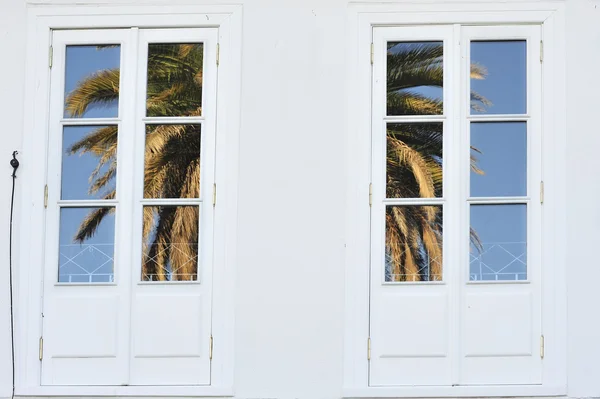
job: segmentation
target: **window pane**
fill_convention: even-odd
[[[526,103],[526,41],[521,40],[517,41],[471,41],[471,112],[477,114],[523,114],[527,112]]]
[[[117,136],[118,128],[114,126],[67,126],[63,128],[62,159],[61,190],[61,200],[110,199],[115,198],[116,188],[117,160]]]
[[[200,116],[202,112],[203,43],[183,44],[148,44],[147,85],[147,116]]]
[[[443,41],[434,41],[432,42],[388,42],[387,63],[387,115],[431,115],[443,113]]]
[[[416,281],[442,281],[442,237],[443,223],[442,206],[388,206],[386,210],[385,268],[385,282]]]
[[[408,123],[406,124],[388,124],[387,129],[386,180],[386,198],[422,198],[441,197],[443,180],[442,166],[443,138],[443,123]]]
[[[61,208],[60,213],[59,252],[59,264],[58,281],[69,283],[87,283],[110,282],[114,281],[114,260],[115,226],[114,207],[89,207],[87,208]]]
[[[470,188],[471,196],[478,197],[509,196],[527,196],[527,122],[502,123],[471,123],[471,171]]]
[[[201,125],[146,125],[145,165],[144,174],[144,198],[199,198],[200,192],[200,161],[201,139]]]
[[[474,281],[483,280],[487,281],[494,280],[527,280],[527,206],[523,204],[510,204],[508,205],[471,205],[470,212],[471,223],[470,280]]]
[[[120,45],[84,45],[80,46],[66,46],[65,100],[64,117],[82,118],[103,117],[118,117],[118,109],[120,74]]]
[[[199,206],[145,206],[143,210],[143,242],[142,281],[197,281],[198,263],[198,252]]]

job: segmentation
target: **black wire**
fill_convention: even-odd
[[[14,399],[15,393],[15,351],[14,328],[13,294],[13,283],[12,260],[12,247],[13,219],[14,203],[16,179],[16,172],[19,166],[19,161],[15,158],[18,152],[14,150],[10,164],[13,168],[12,179],[12,188],[10,210],[9,242],[9,282],[10,304],[11,339],[11,348],[12,370],[12,393],[11,398]]]

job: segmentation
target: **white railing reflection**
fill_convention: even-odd
[[[73,244],[61,245],[59,248],[59,282],[70,283],[109,283],[114,282],[114,275],[113,271],[114,259],[114,243],[97,243],[93,244]]]
[[[152,282],[156,282],[179,281],[197,281],[197,273],[181,273],[177,272],[179,273],[171,274],[173,273],[160,275],[161,274],[149,274],[143,273],[143,281]]]
[[[527,279],[527,242],[485,242],[478,248],[471,244],[470,263],[470,271],[469,276],[470,281],[519,281]]]
[[[114,243],[95,243],[93,244],[75,244],[59,245],[59,283],[114,283]],[[197,242],[189,243],[182,243],[168,243],[151,257],[146,254],[146,248],[144,248],[144,262],[158,269],[163,273],[143,273],[142,277],[143,281],[155,282],[164,281],[197,281],[198,246]],[[169,260],[165,266],[160,264],[159,260],[164,253],[173,253],[176,251],[179,260],[175,268]],[[184,266],[190,273],[183,273]]]

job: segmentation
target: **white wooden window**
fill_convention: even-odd
[[[28,72],[37,83],[27,87],[27,105],[36,117],[26,121],[24,152],[34,166],[23,173],[33,189],[24,191],[23,223],[19,291],[20,327],[28,336],[18,339],[17,394],[80,396],[114,395],[219,396],[232,394],[232,264],[235,258],[238,92],[240,7],[180,7],[173,9],[147,6],[141,16],[137,7],[74,9],[70,7],[34,8],[30,11]]]
[[[540,26],[460,27],[448,26],[374,28],[373,159],[371,270],[371,385],[536,384],[541,380],[541,357],[537,347],[541,337],[540,322],[539,238],[541,233],[539,216],[540,154],[539,104],[540,100]]]
[[[557,133],[546,124],[555,99],[544,98],[542,42],[545,34],[551,43],[553,14],[504,12],[490,6],[489,14],[467,10],[460,16],[426,6],[405,6],[411,10],[423,8],[429,12],[401,14],[402,6],[358,6],[358,62],[350,76],[360,77],[360,98],[351,101],[351,125],[357,128],[350,141],[353,176],[349,207],[347,296],[346,367],[346,396],[448,396],[544,394],[557,382],[548,377],[563,378],[547,360],[546,336],[557,337],[551,305],[557,301],[544,285],[553,283],[550,240],[541,226],[558,225],[542,217],[545,209],[544,178],[558,184],[558,175],[546,176],[548,149],[542,139]],[[369,201],[354,188],[361,182],[369,189]],[[551,362],[560,357],[560,343],[554,341]],[[545,70],[549,78],[553,65]]]
[[[210,383],[212,255],[217,53],[217,29],[137,29],[110,30],[77,30],[55,31],[52,38],[53,64],[51,72],[50,123],[47,196],[46,256],[44,286],[44,349],[42,365],[42,385],[206,385]]]

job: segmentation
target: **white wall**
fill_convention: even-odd
[[[600,230],[597,224],[600,219],[599,209],[591,199],[600,193],[600,181],[594,172],[600,165],[600,159],[596,150],[600,145],[600,137],[595,121],[598,110],[597,106],[600,89],[600,1],[567,1],[567,127],[568,131],[567,162],[569,166],[567,187],[571,205],[566,209],[568,226],[567,254],[569,261],[567,265],[568,285],[568,370],[569,394],[573,396],[600,396],[600,350],[600,312],[593,311],[590,305],[600,303],[600,291],[595,283],[600,280],[600,269],[595,261],[589,259],[598,246]]]
[[[345,149],[346,94],[354,90],[345,83],[346,23],[347,2],[342,0],[240,0],[244,8],[238,247],[238,260],[236,280],[235,391],[239,398],[332,398],[341,396],[344,279]],[[600,193],[599,168],[600,127],[596,120],[600,87],[600,2],[588,0],[567,0],[568,145],[566,149],[569,168],[569,198],[573,198],[573,205],[566,209],[569,229],[567,236],[569,308],[568,371],[569,395],[580,397],[600,396],[600,313],[594,305],[600,303],[600,270],[594,251],[600,241],[599,212],[593,201]],[[10,185],[10,153],[21,145],[22,136],[26,9],[25,0],[0,0],[0,77],[0,113],[3,119],[0,144],[0,273],[0,397],[11,396],[8,290],[8,228]],[[224,0],[202,1],[197,3],[231,3]],[[102,3],[126,3],[117,0]]]
[[[0,133],[0,266],[0,397],[10,396],[12,392],[11,351],[10,335],[9,278],[9,215],[12,180],[11,176],[12,170],[9,163],[13,150],[20,148],[22,140],[23,128],[24,75],[26,45],[26,6],[24,2],[19,0],[0,0],[0,74],[2,78],[0,100],[0,117],[3,121]],[[15,223],[15,236],[19,234]],[[27,184],[23,180],[16,184]],[[14,212],[18,213],[18,204]]]

